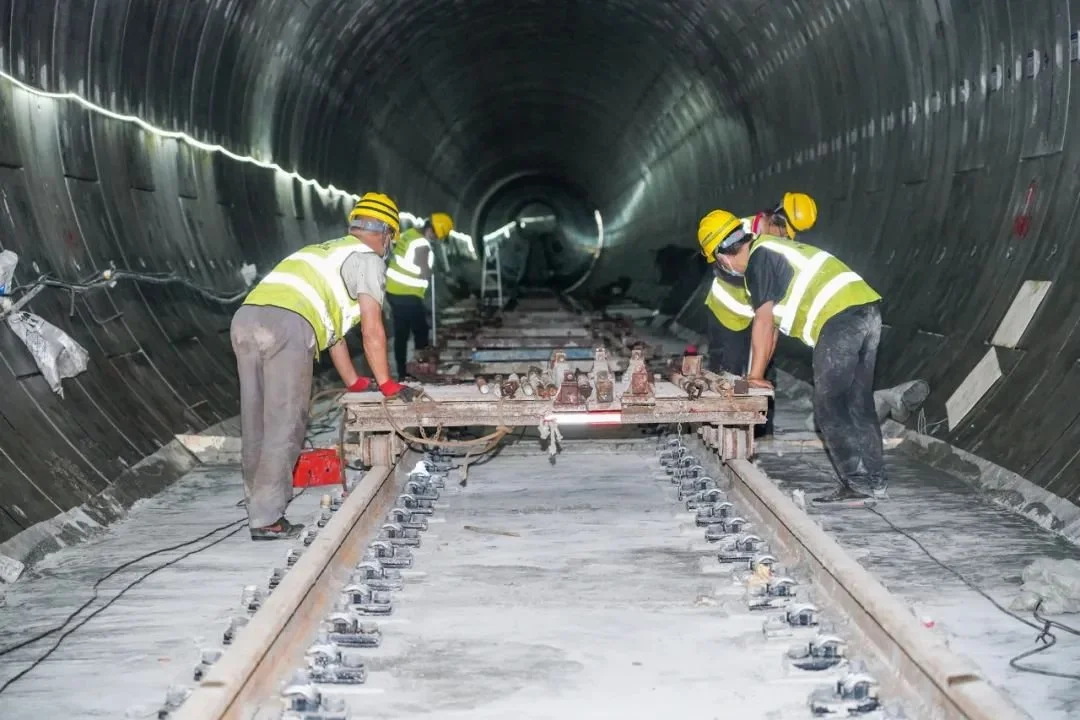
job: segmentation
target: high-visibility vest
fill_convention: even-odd
[[[750,301],[750,296],[744,285],[734,285],[718,278],[714,278],[705,302],[707,306],[722,326],[736,332],[743,331],[751,325],[754,315],[754,310]]]
[[[801,340],[810,347],[816,345],[821,329],[828,320],[845,309],[881,300],[881,296],[845,264],[827,252],[805,244],[769,235],[761,235],[751,246],[750,255],[763,248],[776,252],[784,257],[793,270],[793,275],[783,298],[773,309],[775,324],[781,333]]]
[[[361,312],[358,301],[351,298],[341,274],[344,261],[354,253],[375,253],[352,235],[339,239],[305,247],[284,259],[250,292],[244,301],[245,305],[269,306],[278,307],[295,312],[305,318],[313,328],[316,339],[316,356],[343,338],[346,333],[360,322]]]
[[[430,251],[431,245],[422,233],[414,228],[402,233],[396,244],[388,266],[386,292],[395,295],[412,295],[423,298],[430,282],[421,275],[421,269],[416,263],[418,251],[425,248]]]

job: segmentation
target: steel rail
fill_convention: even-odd
[[[368,470],[337,511],[247,625],[182,706],[171,716],[176,720],[249,720],[265,703],[278,701],[281,683],[299,666],[322,621],[333,605],[350,574],[362,557],[368,539],[374,536],[404,481],[406,461],[399,460],[394,466],[376,466]]]
[[[733,459],[724,466],[731,483],[732,499],[756,516],[773,547],[809,570],[814,585],[833,606],[850,618],[859,630],[849,640],[869,653],[886,672],[874,673],[884,690],[895,697],[907,699],[921,711],[918,717],[940,720],[1030,720],[1030,716],[1005,697],[968,661],[962,659],[919,623],[898,598],[890,592],[837,543],[748,459]]]

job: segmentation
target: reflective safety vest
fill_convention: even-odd
[[[827,252],[805,244],[768,235],[763,235],[753,242],[750,251],[751,256],[759,249],[766,248],[783,256],[795,272],[782,300],[773,307],[775,324],[781,333],[799,339],[812,348],[817,342],[821,329],[828,320],[845,309],[881,300],[881,296],[842,262]]]
[[[402,233],[396,244],[388,266],[386,292],[395,295],[412,295],[423,298],[430,282],[421,275],[421,269],[416,263],[418,251],[426,247],[429,251],[429,262],[431,262],[430,243],[422,233],[414,228]]]
[[[750,297],[744,285],[734,285],[718,278],[714,278],[705,302],[707,306],[723,327],[736,332],[743,331],[751,325],[754,315],[754,310],[750,302]]]
[[[345,260],[354,253],[375,253],[372,249],[351,235],[343,238],[305,247],[284,259],[250,292],[244,301],[244,305],[273,306],[293,311],[305,318],[313,328],[316,339],[316,356],[343,338],[346,333],[360,322],[361,314],[359,303],[350,297],[341,273]]]

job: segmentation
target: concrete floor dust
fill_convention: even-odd
[[[1037,720],[1063,720],[1080,717],[1080,685],[1076,681],[1021,672],[1009,667],[1009,659],[1036,646],[1037,631],[1006,615],[956,577],[929,559],[924,551],[869,510],[833,509],[826,511],[810,507],[811,516],[892,592],[904,600],[917,616],[930,618],[953,651],[972,660],[990,681]],[[1080,559],[1080,549],[1035,523],[991,503],[969,485],[906,454],[902,448],[886,452],[890,499],[875,508],[896,526],[914,536],[930,553],[1006,607],[1019,593],[1022,569],[1038,557]],[[756,462],[784,491],[803,490],[808,498],[832,487],[835,474],[824,451],[799,449],[760,455]],[[1074,674],[1080,666],[1080,638],[1057,631],[1057,646],[1023,662],[1034,667]],[[805,435],[807,427],[805,392],[789,392],[777,417],[777,438],[787,432]],[[1055,619],[1080,629],[1080,616],[1068,615]],[[1017,613],[1031,621],[1031,613]]]
[[[244,528],[238,534],[149,577],[64,641],[51,657],[0,695],[0,719],[13,720],[155,717],[170,683],[190,684],[202,648],[220,647],[221,637],[233,614],[242,614],[239,603],[244,585],[254,584],[264,588],[272,567],[282,566],[289,543],[253,543]],[[244,509],[235,504],[244,497],[239,469],[228,467],[201,467],[155,498],[137,502],[128,515],[97,539],[50,555],[8,591],[6,608],[0,609],[0,647],[8,647],[59,624],[90,596],[93,582],[111,569],[148,552],[191,540],[214,528],[245,517]],[[86,611],[91,613],[137,576],[204,543],[150,558],[118,574],[100,586],[100,599]],[[0,658],[0,685],[26,667],[57,640],[57,634]],[[295,519],[313,515],[319,503],[318,493],[305,493],[295,500],[289,514]]]
[[[669,483],[652,479],[657,462],[652,454],[563,454],[553,469],[542,454],[504,458],[472,469],[466,490],[451,482],[420,548],[405,590],[395,596],[394,614],[383,622],[384,646],[365,655],[370,675],[365,688],[352,699],[353,710],[367,718],[654,718],[672,715],[682,718],[807,718],[806,700],[810,691],[829,676],[785,674],[781,657],[792,640],[765,640],[761,634],[762,615],[748,612],[740,589],[715,561],[715,552],[677,500]]]

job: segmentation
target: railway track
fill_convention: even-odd
[[[675,710],[689,717],[810,717],[820,715],[887,717],[1005,719],[1026,717],[974,670],[925,632],[912,615],[748,460],[765,398],[716,393],[692,401],[650,372],[651,404],[529,398],[490,399],[474,382],[431,391],[435,402],[421,408],[399,408],[345,396],[346,455],[368,468],[350,491],[331,498],[313,532],[292,552],[295,559],[264,597],[254,598],[251,617],[185,700],[165,715],[180,720],[275,718],[310,720],[428,715],[455,717],[584,717],[591,692],[607,713],[653,718]],[[564,441],[552,467],[530,438],[471,468],[468,488],[458,486],[470,446],[431,452],[419,428],[489,426],[537,433],[552,449],[560,425],[583,439]],[[582,326],[582,316],[556,309],[527,315],[535,338]],[[626,432],[622,440],[589,440],[593,418],[600,425],[667,430],[663,435]],[[640,344],[623,334],[628,369],[615,389],[619,398],[631,388],[629,360]],[[512,353],[494,358],[500,373],[517,361]],[[505,319],[497,338],[506,335],[520,317]],[[525,351],[521,361],[533,364],[535,352]],[[600,333],[611,343],[609,320]],[[460,335],[439,333],[460,345]],[[464,330],[479,339],[482,327]]]

